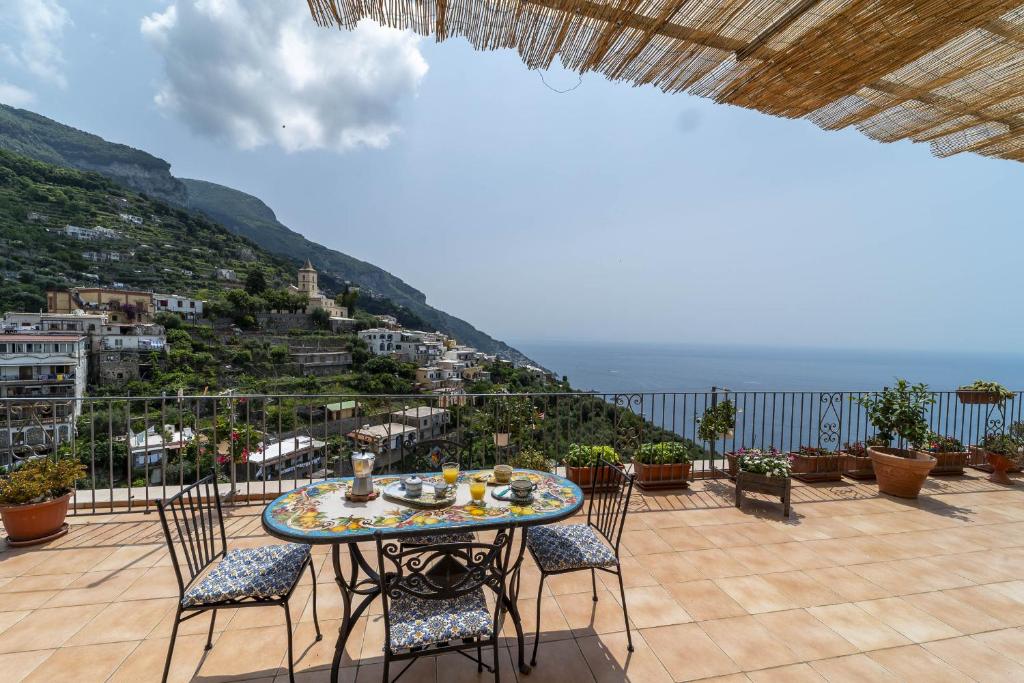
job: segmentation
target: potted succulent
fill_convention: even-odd
[[[637,477],[637,485],[644,490],[663,488],[687,487],[694,457],[695,446],[676,441],[642,444],[634,456],[633,461]]]
[[[603,460],[616,466],[620,466],[621,458],[614,448],[606,445],[598,446],[573,443],[569,445],[565,460],[567,478],[586,490],[595,484],[593,478],[595,470],[593,466],[597,464],[599,460]],[[610,488],[611,484],[608,475],[603,472],[607,467],[597,468],[597,478],[596,489]]]
[[[830,481],[839,481],[842,477],[842,456],[838,453],[820,447],[800,446],[798,451],[789,454],[792,466],[792,477],[805,482]]]
[[[56,460],[40,457],[25,462],[0,478],[0,515],[8,535],[8,543],[12,546],[31,545],[48,541],[66,534],[68,529],[65,519],[69,503],[77,480],[84,476],[85,468],[78,461],[65,458]]]
[[[970,384],[961,386],[956,391],[959,402],[966,404],[997,404],[1014,397],[1014,393],[1010,391],[998,382],[981,380],[977,380]]]
[[[898,447],[868,446],[880,492],[898,497],[917,498],[925,480],[936,463],[936,459],[930,454],[915,449],[926,441],[929,432],[925,411],[935,401],[925,384],[910,385],[905,379],[899,379],[895,388],[885,387],[881,393],[863,395],[854,399],[860,405],[865,408],[869,420],[875,428],[879,437],[889,443],[898,438]]]
[[[984,451],[988,462],[992,470],[989,478],[992,482],[1004,485],[1013,485],[1012,481],[1007,474],[1015,465],[1018,469],[1024,460],[1024,443],[1017,435],[1012,434],[988,434],[982,440],[981,447]]]
[[[864,441],[859,441],[845,444],[840,453],[841,457],[843,475],[856,480],[872,480],[876,479],[872,460],[867,448],[871,446],[887,446],[891,443],[877,436]]]
[[[745,492],[755,492],[778,496],[783,505],[783,515],[789,517],[790,505],[792,465],[790,456],[774,450],[746,449],[737,454],[736,462],[737,466],[735,504],[737,508],[741,507],[742,497]]]
[[[925,452],[935,457],[937,462],[930,475],[962,475],[967,461],[968,451],[957,438],[950,436],[944,436],[931,432],[918,450]]]

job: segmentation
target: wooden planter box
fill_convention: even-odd
[[[971,445],[969,449],[967,464],[971,468],[988,473],[992,473],[993,469],[991,465],[988,461],[988,453],[980,447]],[[1006,471],[1013,473],[1021,472],[1021,467],[1018,465],[1014,465]]]
[[[803,455],[797,452],[792,452],[788,454],[791,458],[792,476],[801,481],[810,483],[824,481],[840,481],[843,473],[842,467],[844,458],[839,453],[824,455]]]
[[[585,494],[591,491],[591,487],[593,483],[592,477],[595,470],[590,466],[576,467],[570,466],[566,466],[566,477],[571,481],[577,484],[582,489]],[[612,490],[617,486],[620,480],[619,477],[611,477],[611,467],[601,467],[596,470],[597,474],[596,491],[600,492]]]
[[[790,512],[791,490],[792,481],[790,477],[770,477],[743,471],[738,471],[736,477],[735,507],[740,508],[742,503],[743,495],[750,492],[755,492],[778,497],[783,505],[783,516],[788,517]]]
[[[637,475],[636,484],[642,490],[651,490],[677,488],[687,488],[691,470],[691,463],[687,463],[661,464],[655,464],[633,463]]]
[[[738,470],[737,463],[738,456],[733,453],[727,453],[725,454],[727,461],[727,470],[729,477],[735,479]]]
[[[857,456],[843,452],[841,460],[842,475],[855,480],[873,480],[876,478],[872,460],[869,456]]]
[[[998,404],[1004,401],[998,392],[979,391],[967,390],[957,390],[956,393],[959,401],[964,404]]]
[[[967,462],[968,453],[965,451],[960,452],[941,452],[929,453],[937,459],[937,463],[930,473],[932,475],[948,476],[955,475],[962,475]]]

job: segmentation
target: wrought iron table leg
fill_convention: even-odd
[[[340,543],[332,546],[332,562],[335,573],[335,580],[341,592],[343,601],[343,613],[331,670],[331,682],[335,683],[339,681],[341,662],[344,656],[345,646],[357,620],[380,592],[376,586],[366,589],[358,588],[360,573],[364,573],[372,584],[378,577],[377,573],[366,561],[356,543],[349,543],[350,567],[350,575],[346,578],[341,568]],[[352,609],[355,595],[363,595],[362,601]]]
[[[527,674],[532,670],[525,660],[525,642],[522,622],[517,603],[519,590],[520,575],[526,547],[527,532],[524,528],[521,536],[518,554],[509,578],[509,588],[506,592],[504,599],[505,606],[512,620],[516,632],[518,651],[518,669],[523,674]]]

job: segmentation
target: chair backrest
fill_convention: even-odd
[[[380,531],[375,534],[377,548],[379,577],[387,642],[390,638],[390,625],[389,608],[391,601],[401,599],[406,596],[426,600],[440,600],[455,599],[486,587],[493,591],[496,597],[494,616],[495,629],[499,625],[515,529],[498,530],[493,543],[473,542],[458,542],[427,545],[407,545],[396,539],[384,540]]]
[[[635,475],[627,474],[621,466],[600,459],[592,467],[592,472],[587,522],[606,538],[617,554],[633,487]]]
[[[185,488],[170,498],[157,500],[156,503],[181,594],[184,595],[185,588],[208,566],[227,552],[226,535],[218,489],[215,475],[210,475]]]
[[[444,462],[457,462],[461,466],[465,465],[464,460],[465,450],[459,442],[448,439],[430,439],[417,442],[408,447],[404,453],[404,465],[402,469],[406,472],[432,472],[439,471]]]

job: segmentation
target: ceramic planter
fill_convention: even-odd
[[[932,452],[929,454],[936,458],[937,463],[930,473],[933,476],[963,475],[966,464],[968,452],[964,451],[958,452]]]
[[[591,487],[595,485],[593,478],[595,470],[592,466],[584,466],[580,467],[570,466],[566,466],[566,477],[571,481],[577,484],[586,493],[590,491]],[[618,482],[618,478],[611,478],[611,467],[603,466],[596,469],[597,479],[595,490],[600,491],[606,491],[614,488]]]
[[[636,484],[643,490],[648,490],[672,488],[687,488],[691,469],[691,462],[683,463],[657,464],[633,463],[637,477]]]
[[[885,447],[869,447],[868,452],[872,459],[879,489],[883,493],[904,498],[917,498],[927,476],[936,464],[936,459],[929,454],[924,452]]]
[[[22,505],[0,506],[0,516],[7,532],[9,545],[16,547],[43,543],[61,537],[67,533],[68,527],[65,521],[69,503],[72,493],[68,493],[58,498],[44,502]]]
[[[792,451],[789,455],[791,459],[792,476],[801,481],[810,483],[824,481],[840,481],[842,477],[842,471],[843,457],[837,453],[818,455],[807,455]]]
[[[873,463],[870,455],[862,456],[857,456],[850,453],[842,452],[842,472],[844,476],[856,480],[872,480],[876,479]]]
[[[981,471],[989,473],[993,473],[994,469],[988,458],[989,452],[978,446],[970,446],[968,456],[967,465],[972,468]],[[1010,460],[1010,466],[1007,470],[1008,473],[1016,473],[1021,472],[1021,466]]]
[[[986,451],[986,455],[988,463],[992,469],[989,480],[995,483],[1003,485],[1013,485],[1013,481],[1008,477],[1007,473],[1015,464],[1013,460],[1003,455]]]

